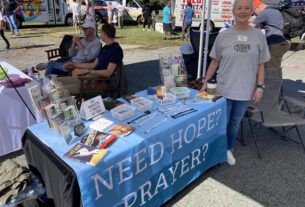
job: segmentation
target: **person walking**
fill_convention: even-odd
[[[71,7],[71,11],[73,15],[73,21],[75,29],[75,33],[78,34],[82,33],[81,32],[79,26],[81,20],[80,13],[81,15],[80,9],[80,5],[75,1],[77,0],[73,0],[73,4],[72,2],[70,9]]]
[[[15,28],[16,36],[19,36],[18,25],[17,27],[16,18],[16,13],[19,9],[19,7],[15,0],[7,0],[7,4],[6,2],[4,9],[4,12],[8,19],[11,33],[13,36],[14,32],[14,30]]]
[[[86,3],[84,0],[81,2],[80,11],[81,17],[81,21],[83,21],[84,22],[86,18],[87,12],[87,8]]]
[[[186,38],[187,42],[190,36],[190,32],[192,23],[192,18],[194,14],[194,9],[193,11],[191,2],[188,2],[187,5],[187,9],[186,7],[183,11],[182,21],[183,23],[182,27],[183,25],[182,32],[181,41],[184,41],[185,32],[187,32]]]
[[[270,7],[262,1],[260,0],[254,0],[253,3],[253,13],[257,16],[251,24],[250,22],[250,26],[256,27],[262,25],[266,33],[265,35],[267,40],[268,45],[271,57],[271,58],[265,65],[266,69],[271,68],[277,68],[281,69],[281,64],[283,56],[289,49],[291,44],[285,37],[283,33],[284,21],[283,17],[280,11],[276,9]]]
[[[122,5],[122,1],[120,0],[117,7],[118,13],[118,26],[121,30],[123,27],[123,23],[124,25],[123,20],[125,7]]]
[[[112,24],[112,11],[113,9],[111,0],[110,2],[109,0],[107,9],[108,17],[108,24]]]
[[[149,1],[147,1],[146,0],[145,5],[142,10],[143,11],[142,16],[143,19],[144,17],[143,27],[143,31],[145,31],[145,27],[147,23],[148,27],[148,31],[152,31],[150,30],[152,15],[152,10],[149,4]]]
[[[3,5],[1,2],[0,9],[0,35],[5,42],[6,44],[6,49],[9,49],[10,48],[10,44],[6,37],[5,38],[4,32],[3,21],[4,23],[3,19],[3,15],[2,13],[3,9]]]
[[[233,5],[233,14],[235,18],[235,22],[234,26],[218,34],[210,54],[212,60],[209,66],[201,91],[206,90],[207,88],[207,81],[212,78],[217,70],[217,84],[216,93],[226,98],[227,110],[227,163],[230,165],[234,165],[236,161],[233,155],[233,149],[238,133],[241,121],[244,116],[248,105],[251,101],[255,104],[259,103],[262,99],[264,88],[264,65],[270,58],[270,56],[266,39],[262,32],[248,25],[248,22],[252,12],[252,0],[236,0]]]
[[[170,8],[171,4],[172,3],[168,0],[166,3],[166,5],[163,10],[163,39],[166,40],[166,34],[168,34],[168,37],[170,41],[171,39],[171,32],[172,26],[171,24],[173,21],[171,14]]]

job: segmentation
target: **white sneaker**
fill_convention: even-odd
[[[149,28],[148,31],[151,31]]]
[[[145,31],[144,27],[143,30],[144,31]]]
[[[233,165],[235,165],[236,161],[233,155],[231,150],[227,150],[227,163],[232,166]]]

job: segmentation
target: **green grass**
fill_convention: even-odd
[[[139,48],[146,49],[155,49],[164,47],[179,46],[183,44],[180,40],[181,32],[177,33],[176,35],[172,35],[172,41],[167,40],[163,40],[163,36],[160,32],[154,31],[149,32],[142,30],[142,25],[125,25],[123,29],[117,29],[116,37],[116,41],[123,45],[134,45]],[[32,38],[50,39],[54,39],[61,40],[65,34],[75,35],[73,26],[47,26],[46,24],[36,23],[25,23],[23,27],[20,32],[21,32],[22,36],[28,36]],[[100,36],[100,30],[103,24],[99,24],[99,28],[98,30]]]
[[[184,43],[180,41],[180,33],[176,34],[177,35],[172,35],[172,39],[174,39],[170,41],[168,40],[163,40],[163,34],[159,32],[155,31],[147,32],[149,31],[144,31],[142,30],[142,26],[128,26],[123,29],[118,29],[117,32],[117,37],[116,41],[122,44],[134,45],[138,45],[142,48],[147,49],[153,49],[165,47],[175,46],[179,46],[183,44]]]

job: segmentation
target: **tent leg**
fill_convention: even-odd
[[[257,144],[256,137],[254,133],[253,127],[250,120],[248,120],[248,121],[250,128],[253,139],[256,146],[257,151],[259,159],[262,160],[260,152]]]

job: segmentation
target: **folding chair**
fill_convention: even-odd
[[[69,54],[69,50],[72,44],[72,42],[73,36],[69,35],[65,35],[59,47],[59,48],[52,49],[44,51],[46,52],[48,57],[48,61],[54,58],[59,58],[55,61],[63,62],[61,61],[66,61],[70,59]]]
[[[281,91],[282,81],[281,77],[281,72],[279,68],[269,68],[265,70],[265,82],[266,86],[263,97],[260,103],[256,105],[250,105],[247,110],[245,118],[248,122],[250,127],[250,131],[255,143],[258,155],[261,160],[261,154],[258,147],[255,135],[253,123],[266,127],[276,132],[281,137],[285,139],[289,139],[297,143],[302,145],[305,151],[305,145],[303,141],[299,131],[298,126],[305,125],[305,119],[298,114],[300,113],[293,113],[288,106],[288,102],[295,106],[301,107],[304,111],[305,107],[305,103],[290,97],[280,97]],[[300,142],[296,141],[286,134],[293,129],[297,130],[296,131]],[[275,127],[280,127],[281,131],[276,130]],[[286,106],[288,112],[284,111],[284,106]]]

